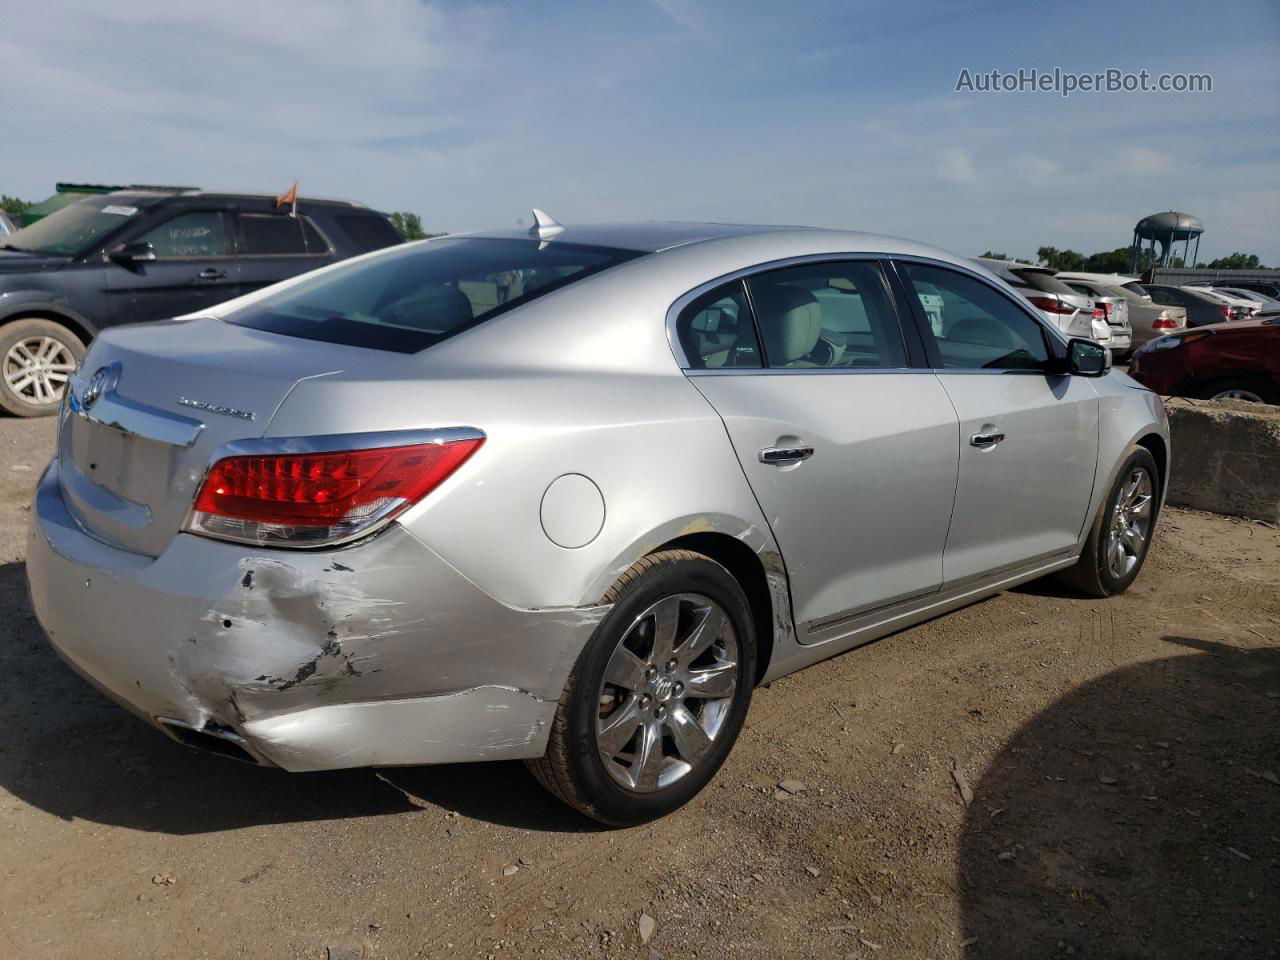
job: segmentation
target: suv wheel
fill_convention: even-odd
[[[41,318],[19,318],[0,326],[0,409],[21,417],[47,416],[57,412],[70,376],[84,357],[86,347],[77,336],[61,324]]]
[[[748,601],[736,580],[725,568],[706,557],[686,550],[668,550],[646,557],[628,571],[605,599],[615,606],[597,630],[575,666],[557,710],[546,755],[528,765],[540,782],[560,799],[598,821],[618,827],[643,822],[668,814],[691,799],[710,781],[727,756],[741,728],[755,681],[756,643]]]

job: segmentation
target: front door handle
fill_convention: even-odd
[[[814,448],[810,446],[786,447],[765,448],[759,451],[759,459],[761,463],[783,466],[804,461],[813,456]]]
[[[211,267],[200,271],[197,275],[197,279],[205,281],[213,281],[224,280],[228,278],[228,274],[223,270]]]
[[[970,441],[971,445],[981,448],[990,448],[1001,442],[1005,439],[1005,434],[1000,432],[995,433],[983,433],[975,434],[970,437]]]

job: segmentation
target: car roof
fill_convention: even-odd
[[[566,225],[549,242],[571,243],[653,253],[695,243],[773,233],[806,232],[822,232],[810,227],[673,221],[654,221],[650,222],[627,222]],[[453,235],[480,238],[507,239],[528,239],[531,232],[527,229],[489,230]]]
[[[176,198],[185,200],[192,199],[222,201],[251,200],[256,201],[276,201],[277,196],[273,194],[262,194],[199,190],[123,190],[101,195],[121,200],[127,200],[139,206],[150,205],[166,199]],[[298,196],[298,205],[309,205],[324,204],[363,210],[368,209],[366,205],[358,202],[335,199],[304,196]]]
[[[1063,271],[1058,274],[1059,279],[1089,282],[1110,286],[1120,286],[1126,283],[1138,281],[1138,277],[1120,274],[1108,274],[1074,271]]]

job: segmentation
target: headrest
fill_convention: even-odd
[[[822,329],[822,314],[818,303],[812,294],[800,288],[783,284],[773,285],[753,284],[752,291],[770,365],[784,365],[805,357],[815,349]]]

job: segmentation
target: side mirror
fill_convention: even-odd
[[[109,257],[114,261],[125,264],[155,261],[157,258],[153,244],[148,241],[139,241],[119,245],[108,253]]]
[[[1080,338],[1072,338],[1068,344],[1068,373],[1088,377],[1102,377],[1112,368],[1112,360],[1110,350],[1091,340]]]

